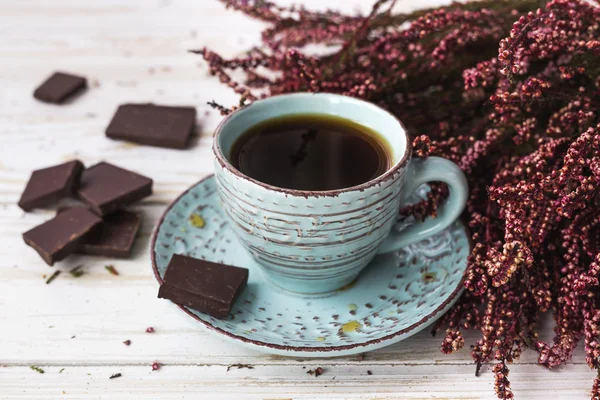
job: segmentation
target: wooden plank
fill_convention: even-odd
[[[152,371],[150,365],[139,366],[83,367],[40,366],[46,371],[43,375],[31,370],[28,366],[4,368],[0,369],[0,391],[3,399],[75,399],[108,398],[112,399],[149,398],[171,399],[198,398],[213,400],[239,398],[247,400],[260,399],[280,400],[347,399],[494,399],[492,374],[486,374],[478,378],[472,377],[466,367],[430,366],[403,366],[371,365],[326,367],[324,374],[316,378],[306,373],[320,364],[307,364],[304,368],[300,366],[273,366],[255,365],[253,369],[233,369],[228,372],[226,365],[198,366],[186,366],[164,365],[159,371]],[[594,374],[583,366],[570,366],[559,374],[554,374],[551,385],[529,366],[515,366],[510,377],[517,398],[528,399],[583,399],[588,396]],[[113,379],[108,378],[115,373],[122,373],[121,377]]]
[[[215,0],[106,0],[98,2],[28,0],[1,4],[0,15],[0,185],[0,366],[0,399],[162,398],[259,399],[354,399],[493,398],[493,375],[488,371],[476,379],[468,347],[479,336],[473,332],[466,337],[467,348],[449,357],[439,353],[439,340],[424,332],[396,345],[368,354],[362,362],[353,357],[309,361],[265,355],[231,344],[215,336],[166,301],[156,299],[157,285],[150,270],[148,241],[152,230],[167,204],[182,191],[212,171],[211,135],[221,117],[205,104],[212,99],[227,105],[236,104],[237,96],[208,75],[205,65],[187,50],[206,45],[227,55],[236,55],[258,40],[261,24],[229,10]],[[146,217],[131,261],[75,256],[55,267],[65,271],[83,263],[86,274],[77,280],[65,272],[48,286],[42,276],[53,273],[20,238],[21,233],[50,218],[54,212],[40,210],[26,214],[15,205],[32,170],[77,157],[89,165],[104,159],[154,178],[156,194],[133,208]],[[104,130],[117,106],[125,101],[198,106],[198,136],[189,150],[181,151],[152,148],[105,139]],[[537,366],[535,352],[525,352],[522,359],[512,367],[510,378],[518,399],[556,398],[587,399],[594,375],[585,364],[581,348],[577,350],[573,363],[555,374]],[[87,75],[92,87],[74,103],[59,107],[40,103],[31,98],[34,87],[56,68]],[[305,0],[301,3],[313,9],[338,8],[367,10],[371,3],[357,0]],[[398,1],[398,11],[441,4],[438,0]],[[323,365],[327,373],[318,378],[307,375],[305,370]],[[227,364],[250,363],[256,368],[226,371]],[[119,277],[109,275],[103,266],[111,263],[122,273]],[[544,338],[552,338],[550,322],[540,329]],[[29,369],[32,364],[41,364],[47,373],[41,375]],[[158,359],[165,367],[153,373],[149,365]],[[147,326],[156,327],[156,334],[144,333]],[[107,378],[118,371],[124,376],[113,380]],[[298,0],[276,0],[280,4],[292,4]],[[128,347],[121,343],[128,338],[133,343]]]
[[[273,363],[286,363],[286,358],[261,355],[215,337],[203,327],[166,301],[155,298],[158,286],[151,272],[149,253],[149,241],[151,232],[165,206],[159,205],[134,207],[146,217],[131,260],[108,260],[98,257],[72,256],[55,267],[65,272],[49,285],[45,284],[44,275],[49,276],[55,269],[43,264],[36,253],[22,242],[19,233],[51,217],[51,211],[23,214],[15,205],[0,210],[0,219],[5,223],[0,229],[0,272],[4,278],[0,281],[0,319],[10,321],[2,330],[3,339],[0,343],[0,364],[27,363],[107,365],[111,364],[146,363],[157,357],[172,363],[187,363],[191,361],[203,363],[259,362],[263,359]],[[476,331],[467,337],[467,348],[455,355],[445,356],[438,351],[441,338],[432,338],[427,331],[391,347],[369,354],[368,359],[374,362],[405,364],[455,364],[472,365],[468,348],[478,337]],[[84,265],[85,275],[79,278],[73,277],[66,272],[78,265]],[[121,276],[111,276],[103,267],[110,263],[119,270]],[[535,352],[525,352],[522,362],[535,364]],[[551,338],[551,321],[545,321],[544,338]],[[575,361],[580,364],[584,362],[582,351],[577,351]],[[145,328],[152,325],[158,331],[154,334],[145,334]],[[330,361],[336,363],[352,361],[353,356]],[[126,348],[121,342],[127,339],[132,340],[132,346]],[[20,254],[15,260],[14,253]]]

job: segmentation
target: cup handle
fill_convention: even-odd
[[[465,176],[456,164],[448,160],[438,157],[429,157],[425,159],[413,159],[408,166],[406,181],[401,193],[401,207],[405,205],[411,194],[421,185],[428,182],[439,181],[446,183],[449,188],[449,198],[438,208],[436,217],[428,217],[425,221],[414,224],[399,232],[393,230],[379,249],[379,253],[386,253],[398,250],[408,245],[419,241],[444,230],[460,216],[466,204],[468,193],[468,184]]]

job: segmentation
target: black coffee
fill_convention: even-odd
[[[312,191],[324,191],[352,187],[369,181],[384,173],[390,166],[391,159],[387,144],[377,133],[362,125],[342,118],[317,114],[299,114],[267,120],[250,128],[233,145],[230,160],[234,167],[246,175],[264,183],[283,188]]]

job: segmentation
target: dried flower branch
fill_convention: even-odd
[[[379,0],[368,16],[346,15],[335,11],[311,12],[300,6],[280,7],[268,1],[220,0],[227,6],[269,23],[262,36],[263,47],[251,49],[244,57],[227,60],[206,49],[200,51],[213,74],[251,102],[260,97],[297,91],[323,91],[363,98],[381,106],[398,116],[413,135],[415,156],[437,155],[455,161],[466,173],[471,191],[464,217],[472,234],[473,248],[468,260],[464,295],[435,328],[449,327],[440,349],[446,354],[464,347],[463,329],[479,329],[481,337],[471,349],[478,372],[482,364],[494,361],[495,391],[500,399],[513,399],[509,378],[509,364],[526,348],[539,352],[539,363],[551,369],[569,361],[577,344],[583,339],[588,365],[598,370],[600,362],[600,180],[600,8],[594,3],[581,0],[550,0],[543,7],[539,0],[486,0],[403,14],[390,13],[391,1]],[[445,185],[433,185],[428,199],[402,212],[420,218],[434,214],[447,194]],[[540,314],[552,309],[556,323],[552,343],[540,341],[536,330]],[[331,50],[322,56],[307,56],[301,48],[315,42]],[[234,82],[228,74],[233,68],[246,72],[246,81]],[[600,398],[600,377],[593,383],[592,398]]]

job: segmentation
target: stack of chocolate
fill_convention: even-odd
[[[34,171],[19,202],[19,206],[25,211],[48,206],[64,198],[77,197],[86,203],[87,207],[69,207],[59,209],[55,218],[23,234],[24,241],[39,253],[46,263],[52,265],[74,252],[92,255],[124,258],[130,255],[134,240],[141,223],[141,216],[121,209],[152,193],[152,180],[143,176],[103,162],[84,170],[83,164],[77,160],[55,166]],[[172,107],[149,104],[126,104],[120,106],[106,130],[106,136],[113,139],[126,140],[142,144],[179,149],[186,148],[193,133],[196,119],[196,110],[192,107]],[[86,77],[56,71],[34,91],[34,98],[47,103],[63,104],[84,91],[87,87]]]
[[[36,250],[49,266],[73,253],[122,258],[129,256],[141,222],[140,215],[123,210],[127,206],[151,194],[153,180],[104,162],[85,169],[80,161],[76,160],[59,165],[34,171],[19,202],[19,206],[25,211],[48,206],[64,198],[76,197],[85,202],[87,206],[72,206],[59,208],[54,218],[23,234],[24,241]],[[248,269],[213,263],[181,255],[174,255],[169,264],[159,291],[158,296],[205,313],[217,318],[226,318],[233,304],[248,282]],[[148,104],[124,104],[119,107],[105,131],[106,137],[147,145],[178,149],[187,148],[194,130],[197,111],[192,107],[173,107]],[[62,104],[84,91],[88,83],[84,77],[58,72],[52,75],[34,91],[34,98],[47,103]]]
[[[152,180],[136,173],[102,162],[86,169],[81,161],[75,160],[59,165],[34,171],[31,176],[18,204],[25,211],[49,206],[64,198],[79,197],[87,206],[72,206],[60,208],[54,218],[24,233],[23,236],[25,243],[34,248],[49,266],[73,253],[125,258],[130,255],[133,244],[141,223],[141,217],[122,208],[152,194]]]

